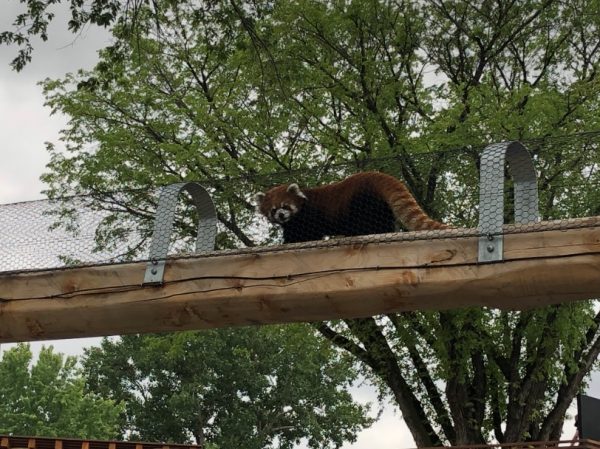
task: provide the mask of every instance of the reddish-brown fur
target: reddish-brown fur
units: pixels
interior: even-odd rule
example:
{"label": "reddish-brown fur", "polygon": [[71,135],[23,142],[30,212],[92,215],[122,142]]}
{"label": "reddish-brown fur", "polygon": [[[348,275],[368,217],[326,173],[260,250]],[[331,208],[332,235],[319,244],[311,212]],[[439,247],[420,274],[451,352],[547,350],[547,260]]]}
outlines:
{"label": "reddish-brown fur", "polygon": [[[390,175],[377,172],[363,172],[351,176],[339,182],[313,188],[299,189],[296,184],[276,186],[264,194],[257,195],[260,212],[273,222],[281,225],[284,230],[284,241],[288,242],[313,240],[322,238],[326,235],[359,235],[395,231],[393,220],[400,222],[407,230],[443,229],[449,226],[432,219],[425,213],[403,183]],[[281,214],[287,215],[284,219]]]}

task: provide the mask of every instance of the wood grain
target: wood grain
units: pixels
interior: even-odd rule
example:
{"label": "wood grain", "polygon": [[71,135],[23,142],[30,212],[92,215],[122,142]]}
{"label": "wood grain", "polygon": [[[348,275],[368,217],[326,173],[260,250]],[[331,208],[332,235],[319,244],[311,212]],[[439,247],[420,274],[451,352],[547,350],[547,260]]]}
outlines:
{"label": "wood grain", "polygon": [[138,263],[7,274],[0,274],[0,343],[8,342],[209,328],[350,318],[410,310],[436,310],[475,306],[522,309],[569,301],[600,297],[600,228],[597,218],[569,221],[576,229],[556,230],[556,221],[538,225],[536,232],[509,234],[504,237],[504,262],[480,265],[477,261],[478,239],[474,230],[468,230],[458,239],[453,231],[441,231],[435,240],[413,240],[417,233],[406,233],[405,240],[383,243],[372,242],[367,238],[353,245],[320,244],[313,248],[298,247],[284,251],[263,251],[174,259],[167,261],[164,286],[141,286],[146,264]]}

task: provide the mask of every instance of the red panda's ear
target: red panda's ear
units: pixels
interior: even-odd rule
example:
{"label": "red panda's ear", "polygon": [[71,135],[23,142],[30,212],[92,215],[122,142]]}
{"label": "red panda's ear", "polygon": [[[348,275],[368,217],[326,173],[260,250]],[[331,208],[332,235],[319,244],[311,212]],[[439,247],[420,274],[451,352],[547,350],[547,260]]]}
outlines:
{"label": "red panda's ear", "polygon": [[296,195],[304,199],[307,199],[306,195],[301,191],[298,185],[299,184],[293,183],[289,185],[287,189],[288,192]]}
{"label": "red panda's ear", "polygon": [[259,192],[254,195],[254,200],[257,206],[260,206],[262,203],[266,195],[262,192]]}

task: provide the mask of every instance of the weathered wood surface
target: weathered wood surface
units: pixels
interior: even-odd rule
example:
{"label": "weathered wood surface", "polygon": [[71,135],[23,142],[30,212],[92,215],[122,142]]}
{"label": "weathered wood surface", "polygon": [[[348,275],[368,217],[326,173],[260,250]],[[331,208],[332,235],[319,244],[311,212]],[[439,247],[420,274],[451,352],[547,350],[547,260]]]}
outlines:
{"label": "weathered wood surface", "polygon": [[475,231],[467,231],[471,236],[456,238],[453,231],[445,231],[433,240],[414,240],[372,244],[367,237],[361,244],[331,246],[331,242],[315,248],[176,259],[167,262],[164,286],[141,287],[146,263],[98,266],[26,273],[0,274],[0,342],[7,342],[165,331],[348,318],[411,310],[446,309],[474,306],[523,309],[555,303],[600,297],[600,219],[591,218],[568,222],[588,226],[580,229],[556,230],[557,224],[552,222],[538,226],[536,232],[504,235],[504,262],[489,264],[477,264],[478,240]]}

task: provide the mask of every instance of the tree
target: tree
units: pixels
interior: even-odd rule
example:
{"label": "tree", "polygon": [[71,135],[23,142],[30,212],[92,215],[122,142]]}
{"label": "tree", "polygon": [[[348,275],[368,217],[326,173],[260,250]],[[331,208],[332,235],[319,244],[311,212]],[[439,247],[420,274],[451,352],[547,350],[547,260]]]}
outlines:
{"label": "tree", "polygon": [[92,439],[108,439],[117,437],[119,415],[122,410],[121,405],[113,400],[100,398],[97,394],[84,392],[84,380],[80,374],[74,357],[64,357],[60,354],[54,353],[52,347],[43,347],[39,353],[39,359],[34,363],[32,353],[28,344],[20,344],[15,347],[4,351],[0,363],[0,433],[39,436],[50,436]]}
{"label": "tree", "polygon": [[135,438],[154,441],[195,442],[213,448],[241,447],[250,448],[291,448],[301,439],[306,439],[310,448],[333,448],[355,439],[356,432],[371,422],[366,416],[367,408],[354,403],[347,390],[356,377],[352,363],[335,351],[306,325],[291,325],[195,332],[183,332],[164,335],[124,336],[115,341],[104,338],[100,348],[87,349],[84,364],[90,390],[125,404],[126,410],[121,430]]}
{"label": "tree", "polygon": [[[52,158],[44,178],[53,199],[72,193],[89,193],[93,206],[112,213],[100,233],[102,246],[124,235],[119,220],[136,221],[139,235],[146,236],[156,199],[146,194],[150,187],[176,181],[201,179],[214,194],[221,226],[219,247],[250,246],[276,238],[274,234],[258,235],[250,195],[253,191],[294,178],[304,185],[326,182],[358,169],[379,168],[401,176],[428,213],[459,225],[475,224],[479,148],[492,141],[519,139],[525,141],[535,157],[544,219],[598,214],[598,170],[599,86],[597,76],[600,52],[599,1],[579,0],[567,3],[550,0],[488,1],[328,1],[290,0],[285,2],[159,3],[137,9],[135,34],[122,22],[114,27],[115,44],[105,50],[96,69],[44,82],[48,105],[71,118],[63,137],[69,151],[65,154],[48,145]],[[494,438],[501,442],[559,438],[566,410],[600,353],[599,318],[591,303],[583,302],[522,312],[473,309],[449,312],[401,314],[317,325],[320,334],[361,361],[366,370],[396,402],[418,445],[481,443]],[[191,236],[185,220],[179,226],[183,236]]]}

